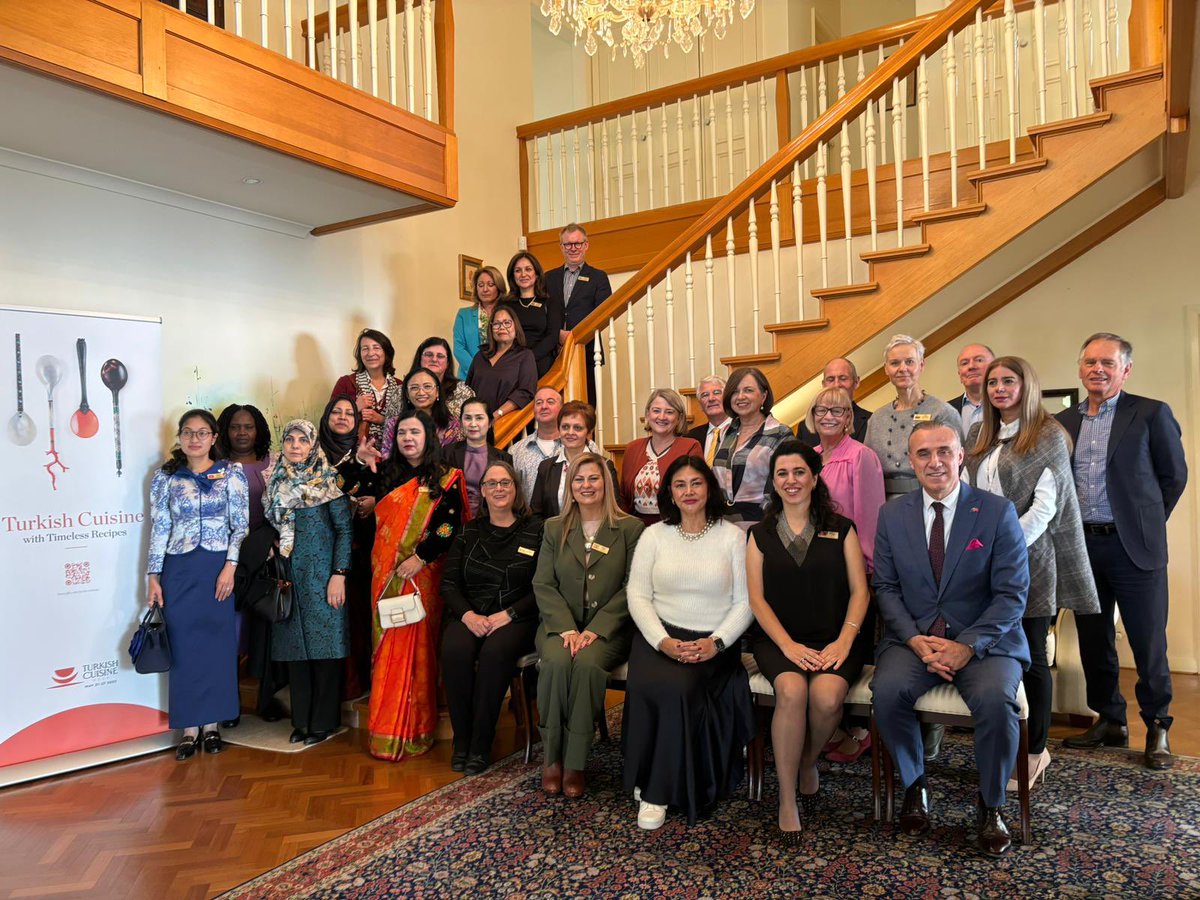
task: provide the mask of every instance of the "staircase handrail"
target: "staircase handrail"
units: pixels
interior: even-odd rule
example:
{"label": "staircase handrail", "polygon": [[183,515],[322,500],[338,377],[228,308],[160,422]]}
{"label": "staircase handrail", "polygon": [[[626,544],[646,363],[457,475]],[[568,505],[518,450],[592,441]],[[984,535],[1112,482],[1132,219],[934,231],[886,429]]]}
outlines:
{"label": "staircase handrail", "polygon": [[[866,107],[892,89],[894,79],[905,78],[917,68],[922,58],[941,48],[950,32],[956,32],[974,19],[977,9],[992,5],[992,0],[952,0],[943,10],[931,16],[920,30],[881,65],[849,90],[806,128],[697,219],[677,238],[652,258],[610,297],[572,330],[570,338],[582,346],[588,346],[596,332],[663,276],[667,268],[677,266],[688,253],[698,250],[708,236],[724,225],[728,217],[735,216],[797,162],[806,158],[838,132],[844,122],[852,122]],[[532,417],[531,405],[502,418],[495,431],[497,446],[506,446],[527,427]],[[540,386],[551,386],[563,391],[566,387],[567,354],[562,354],[540,382]]]}

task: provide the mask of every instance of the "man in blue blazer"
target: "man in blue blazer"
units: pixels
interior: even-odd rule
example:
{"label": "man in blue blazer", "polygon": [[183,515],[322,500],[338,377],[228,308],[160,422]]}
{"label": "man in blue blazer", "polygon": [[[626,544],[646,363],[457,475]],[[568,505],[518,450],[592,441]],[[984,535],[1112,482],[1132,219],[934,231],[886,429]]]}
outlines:
{"label": "man in blue blazer", "polygon": [[1011,837],[1002,815],[1006,786],[1017,756],[1019,732],[1018,688],[1031,656],[1021,623],[1030,582],[1025,540],[1013,504],[1006,498],[973,488],[959,481],[964,452],[956,429],[934,422],[921,422],[911,431],[908,453],[920,488],[882,507],[876,536],[874,585],[885,632],[877,650],[872,702],[880,731],[906,788],[899,823],[904,834],[918,836],[930,829],[930,798],[925,779],[923,743],[914,705],[923,694],[944,681],[954,682],[975,719],[975,753],[980,778],[976,815],[976,847],[990,856],[1001,857],[1011,849]]}
{"label": "man in blue blazer", "polygon": [[[581,225],[572,222],[560,231],[560,244],[565,264],[546,273],[546,286],[552,301],[561,305],[564,311],[564,329],[560,336],[560,345],[566,339],[566,334],[611,296],[612,290],[607,273],[586,263],[585,259],[589,244],[587,232]],[[595,359],[593,349],[590,344],[586,355],[587,369],[587,399],[593,406],[596,402],[595,373]]]}
{"label": "man in blue blazer", "polygon": [[1100,332],[1086,339],[1080,353],[1079,374],[1088,395],[1084,402],[1057,415],[1073,441],[1073,466],[1088,551],[1101,602],[1100,614],[1076,617],[1088,704],[1100,717],[1088,731],[1064,739],[1064,747],[1127,746],[1126,704],[1119,687],[1119,663],[1115,645],[1114,608],[1118,606],[1138,673],[1136,695],[1147,733],[1143,764],[1154,771],[1170,768],[1173,762],[1167,737],[1172,720],[1169,709],[1172,693],[1166,638],[1168,603],[1166,522],[1187,484],[1187,471],[1180,428],[1167,404],[1121,391],[1132,367],[1132,345],[1118,335]]}

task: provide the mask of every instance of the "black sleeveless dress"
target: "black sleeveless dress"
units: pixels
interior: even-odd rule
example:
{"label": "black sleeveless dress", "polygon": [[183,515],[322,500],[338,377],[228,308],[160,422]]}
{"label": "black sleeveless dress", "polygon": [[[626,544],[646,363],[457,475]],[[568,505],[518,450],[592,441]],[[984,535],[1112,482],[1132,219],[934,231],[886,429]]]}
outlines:
{"label": "black sleeveless dress", "polygon": [[[828,523],[828,529],[817,529],[802,565],[798,566],[778,536],[775,516],[770,516],[750,529],[763,558],[763,597],[793,641],[820,650],[838,638],[845,621],[851,593],[846,567],[844,545],[853,524],[848,518],[835,514]],[[760,671],[773,684],[778,675],[788,671],[810,675],[822,673],[807,672],[789,660],[757,623],[751,636],[751,648]],[[838,670],[827,670],[854,684],[874,650],[867,622],[863,623],[847,657]]]}

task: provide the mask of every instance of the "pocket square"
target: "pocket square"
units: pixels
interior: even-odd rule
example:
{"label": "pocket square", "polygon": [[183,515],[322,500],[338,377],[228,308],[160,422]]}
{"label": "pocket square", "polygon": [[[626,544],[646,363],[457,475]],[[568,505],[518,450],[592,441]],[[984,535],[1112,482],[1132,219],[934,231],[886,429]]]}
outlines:
{"label": "pocket square", "polygon": [[965,550],[970,551],[982,549],[984,548],[983,543],[977,539],[972,539]]}

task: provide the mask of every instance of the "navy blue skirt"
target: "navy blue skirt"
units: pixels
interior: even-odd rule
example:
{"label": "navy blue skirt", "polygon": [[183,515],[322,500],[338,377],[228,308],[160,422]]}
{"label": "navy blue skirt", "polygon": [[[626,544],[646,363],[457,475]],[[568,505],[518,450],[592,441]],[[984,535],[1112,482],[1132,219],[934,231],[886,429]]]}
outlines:
{"label": "navy blue skirt", "polygon": [[216,580],[226,560],[226,551],[208,551],[199,547],[187,554],[166,554],[160,578],[164,597],[163,611],[172,653],[172,663],[169,678],[169,723],[172,728],[193,727],[235,718],[239,713],[236,616],[233,596],[220,603],[215,598]]}

